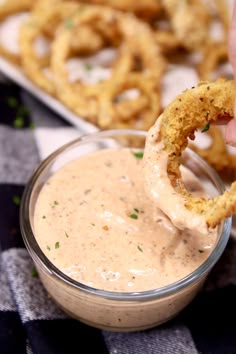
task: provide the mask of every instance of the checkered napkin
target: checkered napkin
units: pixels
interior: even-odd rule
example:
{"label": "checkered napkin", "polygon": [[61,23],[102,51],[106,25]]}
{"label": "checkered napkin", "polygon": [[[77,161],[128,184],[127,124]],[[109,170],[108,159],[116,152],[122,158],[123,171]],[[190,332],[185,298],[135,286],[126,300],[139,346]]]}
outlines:
{"label": "checkered napkin", "polygon": [[213,269],[204,289],[190,305],[178,316],[173,320],[159,327],[144,331],[132,333],[117,333],[99,330],[88,326],[70,318],[61,311],[48,296],[35,272],[31,259],[23,243],[19,228],[19,207],[21,195],[28,179],[39,162],[60,145],[76,137],[81,133],[13,83],[1,80],[0,85],[0,236],[1,255],[0,276],[0,354],[70,354],[74,353],[119,354],[219,354],[231,354],[236,353],[236,257],[235,239],[231,238],[226,250],[220,261]]}

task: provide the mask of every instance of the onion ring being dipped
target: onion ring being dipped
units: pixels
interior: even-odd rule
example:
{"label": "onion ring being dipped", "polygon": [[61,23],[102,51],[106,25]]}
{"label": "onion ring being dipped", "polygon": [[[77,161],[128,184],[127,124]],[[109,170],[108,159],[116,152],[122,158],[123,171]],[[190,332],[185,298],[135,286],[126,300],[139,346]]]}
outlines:
{"label": "onion ring being dipped", "polygon": [[[205,83],[201,83],[196,87],[185,91],[181,94],[170,104],[166,108],[153,127],[149,130],[144,151],[144,172],[146,176],[147,189],[158,205],[172,221],[177,227],[189,229],[195,227],[197,232],[205,234],[209,231],[209,228],[213,228],[220,224],[222,220],[232,215],[236,210],[236,182],[232,183],[231,187],[221,195],[211,199],[193,197],[186,189],[181,178],[180,166],[182,153],[188,145],[189,139],[194,139],[194,134],[197,128],[202,129],[211,122],[223,118],[228,119],[233,118],[233,109],[235,90],[233,80],[218,79],[214,82]],[[167,202],[170,199],[171,203]]]}

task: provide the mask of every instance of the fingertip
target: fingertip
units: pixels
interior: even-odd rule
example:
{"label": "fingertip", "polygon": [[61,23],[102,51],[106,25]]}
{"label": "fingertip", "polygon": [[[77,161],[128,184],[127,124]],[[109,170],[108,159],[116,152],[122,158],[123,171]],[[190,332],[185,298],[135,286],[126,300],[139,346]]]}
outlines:
{"label": "fingertip", "polygon": [[227,124],[225,130],[225,139],[226,143],[232,146],[236,147],[236,119],[231,119]]}

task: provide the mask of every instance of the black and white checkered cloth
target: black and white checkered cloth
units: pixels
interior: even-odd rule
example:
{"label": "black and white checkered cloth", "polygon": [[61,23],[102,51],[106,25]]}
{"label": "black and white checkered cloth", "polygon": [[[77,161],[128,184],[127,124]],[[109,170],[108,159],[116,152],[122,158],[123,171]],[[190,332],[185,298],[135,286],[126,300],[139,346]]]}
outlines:
{"label": "black and white checkered cloth", "polygon": [[129,333],[117,333],[98,330],[67,317],[53,302],[48,296],[41,283],[39,278],[34,276],[32,261],[23,243],[19,228],[19,201],[25,185],[33,171],[40,161],[59,146],[78,136],[80,132],[17,86],[7,81],[1,81],[0,86],[0,237],[1,254],[0,277],[0,354],[76,354],[80,353],[115,354],[229,354],[236,353],[236,254],[235,239],[232,237],[220,261],[213,269],[204,289],[197,297],[178,317],[162,326],[141,332]]}

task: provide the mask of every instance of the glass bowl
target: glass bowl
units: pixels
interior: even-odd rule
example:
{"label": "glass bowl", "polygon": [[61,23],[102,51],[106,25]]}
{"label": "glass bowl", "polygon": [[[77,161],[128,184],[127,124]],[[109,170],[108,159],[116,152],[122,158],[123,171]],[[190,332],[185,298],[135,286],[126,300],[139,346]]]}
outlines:
{"label": "glass bowl", "polygon": [[[89,325],[102,329],[114,331],[133,331],[142,330],[162,324],[177,315],[184,307],[190,303],[202,287],[207,276],[224,251],[230,234],[231,226],[231,218],[224,221],[218,229],[217,239],[213,250],[205,261],[195,270],[180,280],[163,287],[141,292],[119,292],[102,290],[91,287],[72,279],[59,270],[47,257],[38,244],[35,238],[33,220],[36,202],[42,187],[53,174],[69,162],[94,151],[121,146],[135,146],[144,147],[146,132],[133,130],[107,130],[83,136],[61,147],[42,162],[33,174],[24,191],[20,209],[20,226],[25,244],[34,262],[44,287],[59,306],[69,315]],[[183,158],[183,164],[189,168],[197,175],[212,197],[224,191],[224,185],[213,169],[190,149],[186,149]],[[96,170],[93,176],[96,180]]]}

